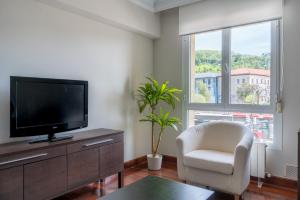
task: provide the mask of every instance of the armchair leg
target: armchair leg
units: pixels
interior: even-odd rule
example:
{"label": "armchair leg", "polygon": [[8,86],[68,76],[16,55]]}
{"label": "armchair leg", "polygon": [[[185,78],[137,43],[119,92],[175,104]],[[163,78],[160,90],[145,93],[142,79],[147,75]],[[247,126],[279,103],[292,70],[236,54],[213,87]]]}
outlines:
{"label": "armchair leg", "polygon": [[234,200],[241,200],[241,195],[235,194],[234,196]]}

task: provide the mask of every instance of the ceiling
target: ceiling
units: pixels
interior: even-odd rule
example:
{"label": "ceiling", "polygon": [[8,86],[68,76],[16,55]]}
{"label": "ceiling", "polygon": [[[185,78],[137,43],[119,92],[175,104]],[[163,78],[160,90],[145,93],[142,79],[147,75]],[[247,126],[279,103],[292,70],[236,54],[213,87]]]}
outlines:
{"label": "ceiling", "polygon": [[172,8],[173,8],[189,4],[200,1],[204,1],[202,0],[128,0],[144,8],[153,12],[158,12]]}

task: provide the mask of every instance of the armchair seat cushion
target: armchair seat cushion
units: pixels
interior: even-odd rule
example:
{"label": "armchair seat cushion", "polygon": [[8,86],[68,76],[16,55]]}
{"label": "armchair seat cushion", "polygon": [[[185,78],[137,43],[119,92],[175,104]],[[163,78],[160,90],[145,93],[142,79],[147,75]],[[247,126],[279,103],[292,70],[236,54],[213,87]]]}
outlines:
{"label": "armchair seat cushion", "polygon": [[218,151],[212,150],[194,150],[184,155],[183,160],[183,164],[187,166],[188,167],[199,168],[197,169],[207,170],[211,171],[228,175],[232,175],[233,174],[234,154],[232,153]]}

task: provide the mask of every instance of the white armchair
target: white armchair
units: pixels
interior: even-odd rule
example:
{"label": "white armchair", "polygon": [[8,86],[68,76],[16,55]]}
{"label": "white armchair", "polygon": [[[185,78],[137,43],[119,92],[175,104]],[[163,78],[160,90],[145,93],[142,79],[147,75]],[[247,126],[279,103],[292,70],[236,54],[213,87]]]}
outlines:
{"label": "white armchair", "polygon": [[178,136],[176,140],[178,152],[177,159],[177,165],[179,178],[186,181],[199,184],[204,186],[208,186],[221,191],[234,194],[236,199],[240,198],[240,196],[246,189],[250,181],[250,153],[253,140],[253,136],[248,128],[239,123],[218,121],[216,122],[211,122],[192,127],[188,129]]}

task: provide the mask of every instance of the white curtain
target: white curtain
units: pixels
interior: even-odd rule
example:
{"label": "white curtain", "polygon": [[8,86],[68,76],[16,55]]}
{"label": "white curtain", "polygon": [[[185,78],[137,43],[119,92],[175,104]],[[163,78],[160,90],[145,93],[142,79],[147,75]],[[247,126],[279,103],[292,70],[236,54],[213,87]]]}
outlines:
{"label": "white curtain", "polygon": [[278,19],[282,17],[283,0],[203,0],[203,1],[185,6],[179,8],[179,31],[180,35],[184,35],[188,34],[213,30],[246,24],[274,19]]}

